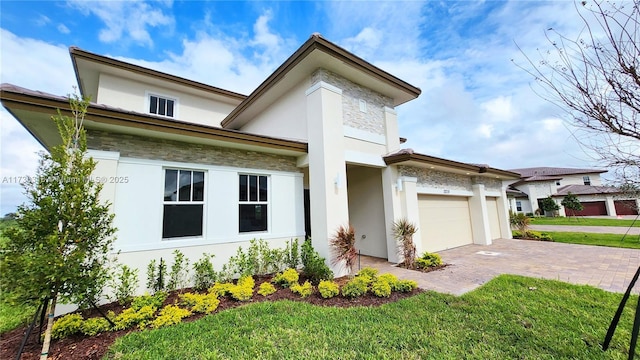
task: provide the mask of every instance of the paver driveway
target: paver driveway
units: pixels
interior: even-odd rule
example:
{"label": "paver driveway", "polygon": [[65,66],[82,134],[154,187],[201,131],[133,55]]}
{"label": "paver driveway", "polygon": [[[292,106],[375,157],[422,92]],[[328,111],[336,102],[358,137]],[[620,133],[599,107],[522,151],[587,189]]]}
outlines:
{"label": "paver driveway", "polygon": [[[611,292],[624,292],[640,264],[640,250],[534,241],[498,239],[491,246],[469,245],[439,252],[444,262],[451,265],[439,271],[424,273],[399,268],[383,259],[363,257],[362,266],[371,266],[377,268],[382,272],[391,272],[402,278],[416,280],[421,288],[459,295],[472,290],[501,274],[515,274],[539,278],[552,279],[578,284],[588,284]],[[640,284],[635,284],[634,293],[638,292]]]}

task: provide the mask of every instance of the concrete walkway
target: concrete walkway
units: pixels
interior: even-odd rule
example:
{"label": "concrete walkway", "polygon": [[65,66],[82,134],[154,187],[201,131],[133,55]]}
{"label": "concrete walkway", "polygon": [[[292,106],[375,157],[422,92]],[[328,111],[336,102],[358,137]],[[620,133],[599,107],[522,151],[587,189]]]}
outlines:
{"label": "concrete walkway", "polygon": [[575,232],[596,233],[619,234],[640,235],[640,227],[631,227],[633,228],[625,227],[603,226],[591,226],[569,225],[530,225],[529,228],[536,231],[561,232]]}
{"label": "concrete walkway", "polygon": [[[472,290],[501,274],[512,274],[563,281],[576,284],[587,284],[612,292],[624,292],[640,264],[640,250],[522,240],[497,239],[491,246],[470,245],[439,252],[444,262],[450,265],[441,270],[428,273],[408,270],[397,267],[383,259],[368,257],[362,257],[362,267],[369,266],[376,268],[381,272],[390,272],[401,278],[415,280],[424,289],[459,295]],[[634,293],[638,293],[640,284],[635,284]]]}

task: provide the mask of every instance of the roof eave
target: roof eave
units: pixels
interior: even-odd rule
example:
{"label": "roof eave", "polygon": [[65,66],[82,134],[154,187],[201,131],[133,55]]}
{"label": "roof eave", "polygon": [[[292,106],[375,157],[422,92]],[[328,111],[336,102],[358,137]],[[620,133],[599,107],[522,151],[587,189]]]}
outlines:
{"label": "roof eave", "polygon": [[406,162],[414,161],[418,162],[438,165],[448,167],[480,174],[488,173],[505,177],[506,178],[515,179],[519,178],[519,174],[499,169],[483,166],[477,166],[469,164],[422,154],[410,153],[403,153],[399,154],[394,154],[386,156],[383,159],[387,165],[399,165]]}

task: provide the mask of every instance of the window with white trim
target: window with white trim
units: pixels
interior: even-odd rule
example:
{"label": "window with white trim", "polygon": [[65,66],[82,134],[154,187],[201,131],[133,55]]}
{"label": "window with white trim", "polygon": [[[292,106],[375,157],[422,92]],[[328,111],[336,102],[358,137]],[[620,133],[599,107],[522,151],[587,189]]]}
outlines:
{"label": "window with white trim", "polygon": [[195,236],[203,236],[204,197],[204,188],[205,180],[203,171],[199,171],[178,169],[165,169],[165,179],[163,209],[163,225],[162,238],[173,238]]}
{"label": "window with white trim", "polygon": [[149,106],[149,113],[169,117],[174,117],[174,112],[176,104],[176,99],[160,96],[153,94],[149,94],[149,100],[148,98]]}
{"label": "window with white trim", "polygon": [[516,201],[516,205],[517,211],[522,211],[522,202],[520,201]]}
{"label": "window with white trim", "polygon": [[590,177],[588,176],[583,176],[583,181],[584,185],[591,185]]}
{"label": "window with white trim", "polygon": [[268,230],[268,176],[262,175],[239,174],[239,232],[255,232]]}

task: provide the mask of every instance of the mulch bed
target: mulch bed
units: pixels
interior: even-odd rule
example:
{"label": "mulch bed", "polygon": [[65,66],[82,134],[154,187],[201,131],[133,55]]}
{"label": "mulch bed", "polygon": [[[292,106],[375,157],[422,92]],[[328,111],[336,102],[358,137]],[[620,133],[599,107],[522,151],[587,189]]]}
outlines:
{"label": "mulch bed", "polygon": [[412,268],[408,267],[403,261],[396,266],[403,268],[411,270],[418,271],[425,273],[429,273],[429,272],[442,270],[447,267],[451,265],[450,264],[444,263],[440,265],[428,267],[426,268],[416,268],[418,267]]}
{"label": "mulch bed", "polygon": [[[324,299],[316,292],[307,298],[303,299],[289,290],[276,287],[278,289],[274,294],[264,297],[255,293],[251,301],[241,302],[225,297],[220,299],[220,303],[215,313],[228,309],[253,303],[268,301],[288,300],[306,302],[321,306],[345,307],[360,306],[376,306],[413,296],[424,291],[418,288],[410,293],[392,293],[389,298],[380,298],[368,293],[364,296],[353,299],[345,298],[340,295],[330,299]],[[91,337],[78,335],[52,341],[49,353],[49,358],[62,360],[91,359],[100,359],[117,338],[134,331],[141,331],[137,329],[107,332]],[[27,328],[25,326],[0,335],[0,359],[15,359]],[[25,346],[21,359],[39,359],[42,345],[37,342],[36,328]],[[100,306],[101,310],[105,313],[111,310],[117,314],[125,308],[116,302]],[[165,305],[177,302],[179,293],[174,291],[166,298]],[[99,316],[96,309],[82,313],[85,318]],[[182,320],[185,322],[197,320],[208,315],[198,314]],[[255,278],[256,282],[256,289],[263,281],[269,281],[270,277]],[[341,286],[349,280],[345,277],[334,279]],[[191,290],[185,288],[185,292]]]}

